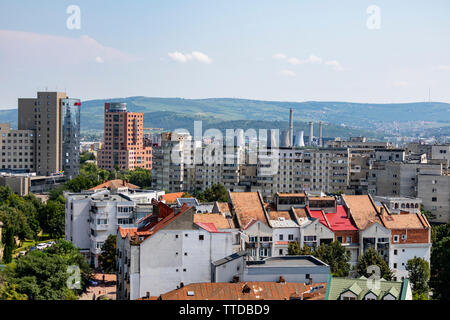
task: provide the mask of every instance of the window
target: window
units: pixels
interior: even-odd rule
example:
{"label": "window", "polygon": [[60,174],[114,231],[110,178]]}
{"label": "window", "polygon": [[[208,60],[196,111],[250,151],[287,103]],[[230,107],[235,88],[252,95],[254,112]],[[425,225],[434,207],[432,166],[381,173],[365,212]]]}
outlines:
{"label": "window", "polygon": [[394,255],[397,255],[398,254],[398,250],[396,248],[394,251]]}
{"label": "window", "polygon": [[294,235],[293,234],[289,234],[288,236],[288,240],[290,241],[294,240]]}
{"label": "window", "polygon": [[437,202],[437,197],[432,197],[432,202]]}
{"label": "window", "polygon": [[397,267],[397,263],[394,263],[393,266],[394,269],[398,268]]}
{"label": "window", "polygon": [[399,236],[398,235],[394,235],[393,240],[394,238],[394,242],[399,242]]}
{"label": "window", "polygon": [[402,234],[402,240],[406,240],[407,238],[406,234]]}
{"label": "window", "polygon": [[279,240],[282,241],[283,241],[283,234],[280,234],[279,236]]}
{"label": "window", "polygon": [[348,243],[352,243],[352,237],[351,236],[347,236],[346,238],[346,242]]}
{"label": "window", "polygon": [[342,236],[338,236],[337,239],[338,242],[342,243],[343,241],[343,237]]}
{"label": "window", "polygon": [[204,240],[204,235],[199,235],[199,240]]}

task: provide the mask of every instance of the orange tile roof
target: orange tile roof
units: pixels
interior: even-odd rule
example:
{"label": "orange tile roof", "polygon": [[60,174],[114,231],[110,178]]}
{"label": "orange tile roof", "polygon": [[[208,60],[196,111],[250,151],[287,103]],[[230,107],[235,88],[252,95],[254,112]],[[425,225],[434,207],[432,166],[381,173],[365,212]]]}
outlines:
{"label": "orange tile roof", "polygon": [[259,220],[264,223],[268,225],[263,206],[257,192],[230,192],[230,199],[234,208],[237,218],[241,228],[246,228],[252,220],[255,221]]}
{"label": "orange tile roof", "polygon": [[329,197],[310,197],[309,200],[313,200],[317,201],[318,200],[329,201],[333,201],[336,199],[333,197],[327,196]]}
{"label": "orange tile roof", "polygon": [[298,219],[302,218],[306,218],[308,217],[307,210],[306,208],[292,208],[293,211],[297,218]]}
{"label": "orange tile roof", "polygon": [[116,189],[126,187],[132,189],[140,189],[140,187],[120,179],[116,179],[114,180],[110,180],[101,184],[90,189],[88,190],[97,190],[105,188],[110,189]]}
{"label": "orange tile roof", "polygon": [[225,218],[222,214],[216,213],[218,214],[210,213],[202,213],[204,214],[196,213],[198,214],[194,214],[194,223],[213,223],[217,229],[229,229],[235,227],[230,225],[229,220]]}
{"label": "orange tile roof", "polygon": [[278,193],[278,197],[304,197],[306,196],[305,193]]}
{"label": "orange tile roof", "polygon": [[[303,283],[289,283],[267,282],[240,282],[236,283],[197,283],[186,285],[182,288],[171,291],[160,296],[161,300],[288,300],[292,297],[301,297],[305,292],[310,290],[314,286],[322,285],[326,287],[327,283],[316,283],[312,285],[306,285]],[[244,290],[245,287],[249,289],[248,291]],[[323,289],[323,294],[326,292]]]}
{"label": "orange tile roof", "polygon": [[170,193],[166,194],[161,197],[161,200],[165,200],[166,204],[169,204],[176,203],[176,199],[178,198],[182,198],[184,192],[178,192],[176,193]]}
{"label": "orange tile roof", "polygon": [[428,228],[429,224],[422,219],[419,214],[404,214],[400,215],[383,215],[383,221],[385,225],[388,229],[424,229]]}
{"label": "orange tile roof", "polygon": [[227,214],[225,213],[230,213],[230,210],[228,202],[216,202],[220,213]]}
{"label": "orange tile roof", "polygon": [[264,205],[270,219],[273,220],[279,220],[279,218],[283,218],[286,220],[292,220],[291,217],[290,212],[286,210],[287,211],[277,211],[274,205],[272,204]]}
{"label": "orange tile roof", "polygon": [[382,222],[379,218],[376,210],[373,203],[368,195],[342,195],[342,198],[347,206],[349,207],[351,215],[356,225],[359,230],[363,230],[371,225],[376,222],[382,224]]}

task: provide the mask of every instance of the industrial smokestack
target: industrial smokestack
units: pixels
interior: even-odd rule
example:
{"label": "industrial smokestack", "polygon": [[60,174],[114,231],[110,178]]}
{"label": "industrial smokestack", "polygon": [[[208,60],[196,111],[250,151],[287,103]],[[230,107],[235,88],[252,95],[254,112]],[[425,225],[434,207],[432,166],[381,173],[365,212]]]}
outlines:
{"label": "industrial smokestack", "polygon": [[294,143],[293,142],[294,135],[293,122],[293,110],[294,109],[290,108],[290,124],[289,141],[289,146],[292,147],[293,147]]}
{"label": "industrial smokestack", "polygon": [[289,131],[282,131],[281,136],[280,148],[281,147],[289,147],[290,145],[289,137],[290,133]]}
{"label": "industrial smokestack", "polygon": [[309,143],[310,147],[312,145],[313,137],[313,122],[309,122]]}
{"label": "industrial smokestack", "polygon": [[295,146],[298,147],[302,147],[306,146],[304,144],[304,131],[301,131],[296,133]]}
{"label": "industrial smokestack", "polygon": [[319,146],[322,147],[323,145],[323,124],[322,120],[319,124]]}

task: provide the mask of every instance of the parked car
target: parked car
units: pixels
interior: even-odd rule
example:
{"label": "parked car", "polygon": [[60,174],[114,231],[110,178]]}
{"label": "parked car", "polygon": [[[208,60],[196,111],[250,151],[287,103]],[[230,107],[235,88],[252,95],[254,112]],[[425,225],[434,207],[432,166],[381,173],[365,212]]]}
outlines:
{"label": "parked car", "polygon": [[47,244],[45,243],[40,243],[35,247],[39,250],[42,250],[46,248],[47,248]]}
{"label": "parked car", "polygon": [[27,251],[21,251],[20,250],[19,255],[22,256],[26,255]]}
{"label": "parked car", "polygon": [[34,251],[38,249],[34,246],[32,247],[30,247],[29,251],[32,252],[30,251]]}

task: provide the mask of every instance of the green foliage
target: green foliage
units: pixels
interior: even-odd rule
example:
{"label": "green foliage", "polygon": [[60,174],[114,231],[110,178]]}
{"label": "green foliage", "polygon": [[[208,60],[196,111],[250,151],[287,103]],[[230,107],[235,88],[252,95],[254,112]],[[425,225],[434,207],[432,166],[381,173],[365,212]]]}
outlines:
{"label": "green foliage", "polygon": [[84,164],[86,161],[91,160],[95,160],[95,155],[91,152],[87,151],[80,154],[80,164]]}
{"label": "green foliage", "polygon": [[428,262],[422,258],[416,257],[407,261],[406,269],[408,272],[408,277],[412,285],[413,293],[419,296],[423,296],[427,297],[429,292],[429,288],[428,283],[430,276],[430,267]]}
{"label": "green foliage", "polygon": [[434,215],[429,211],[425,209],[423,205],[421,205],[420,208],[421,215],[422,213],[429,221],[434,219],[437,217]]}
{"label": "green foliage", "polygon": [[105,273],[114,273],[116,270],[116,235],[109,235],[102,247],[102,252],[100,256],[99,255],[99,259],[102,269]]}
{"label": "green foliage", "polygon": [[129,172],[129,173],[126,178],[131,183],[140,187],[144,189],[147,188],[151,187],[152,183],[152,175],[150,170],[148,170],[140,168],[136,168],[135,170]]}
{"label": "green foliage", "polygon": [[40,210],[39,215],[39,221],[42,228],[44,232],[49,233],[52,238],[59,238],[64,236],[65,220],[65,205],[59,201],[48,200],[46,205]]}
{"label": "green foliage", "polygon": [[191,194],[187,192],[184,192],[182,196],[182,198],[192,198],[195,197]]}
{"label": "green foliage", "polygon": [[343,277],[348,276],[350,270],[350,266],[349,262],[350,258],[350,253],[346,251],[339,241],[335,241],[327,245],[322,244],[314,250],[310,247],[304,244],[304,248],[300,248],[300,245],[298,241],[290,242],[288,248],[288,255],[312,255],[322,261],[326,263],[330,266],[330,270],[333,275],[339,277]]}
{"label": "green foliage", "polygon": [[345,277],[349,275],[350,269],[350,265],[349,263],[351,255],[337,240],[328,245],[322,244],[313,252],[315,257],[322,261],[326,263],[330,266],[330,270],[333,275],[337,277]]}
{"label": "green foliage", "polygon": [[[25,294],[31,300],[61,300],[76,299],[76,294],[79,294],[85,290],[92,275],[86,259],[80,254],[77,248],[67,241],[61,241],[43,252],[36,250],[18,258],[14,268],[8,271],[7,276],[7,282],[15,285],[15,290],[21,294]],[[81,285],[80,291],[76,289],[72,290],[67,287],[67,281],[69,278],[68,267],[74,265],[80,267],[81,277],[80,281]]]}
{"label": "green foliage", "polygon": [[380,277],[386,280],[392,280],[393,274],[389,267],[385,261],[378,253],[375,249],[369,248],[359,259],[357,263],[356,268],[357,273],[361,276],[369,277],[373,274],[369,274],[368,271],[369,266],[375,265],[380,268]]}
{"label": "green foliage", "polygon": [[313,249],[305,244],[303,248],[300,247],[300,245],[299,241],[292,241],[294,242],[289,242],[288,247],[288,255],[313,255]]}
{"label": "green foliage", "polygon": [[17,285],[15,284],[10,284],[5,282],[2,284],[0,284],[0,300],[27,300],[27,295],[23,294],[17,292]]}
{"label": "green foliage", "polygon": [[11,263],[12,259],[12,254],[15,246],[13,230],[10,227],[6,228],[6,229],[4,241],[5,245],[3,255],[3,263],[7,264]]}
{"label": "green foliage", "polygon": [[226,189],[223,185],[219,184],[215,184],[210,188],[208,188],[202,192],[197,191],[193,194],[195,198],[202,202],[216,202],[214,201],[223,202],[228,202],[228,193]]}
{"label": "green foliage", "polygon": [[441,300],[450,300],[450,291],[448,290],[450,281],[450,224],[438,226],[435,230],[433,244],[431,251],[431,257],[430,261],[431,265],[431,269],[430,286],[433,292],[433,298]]}

